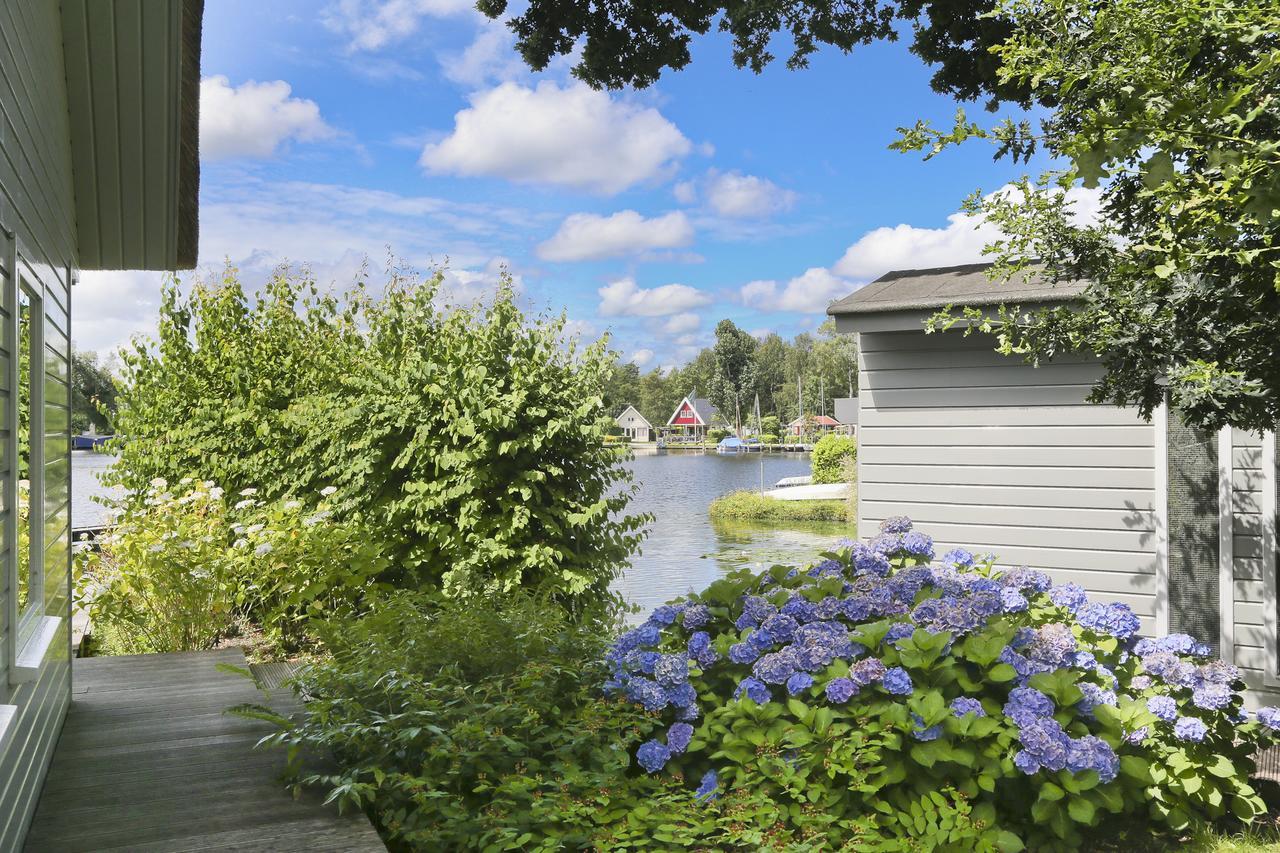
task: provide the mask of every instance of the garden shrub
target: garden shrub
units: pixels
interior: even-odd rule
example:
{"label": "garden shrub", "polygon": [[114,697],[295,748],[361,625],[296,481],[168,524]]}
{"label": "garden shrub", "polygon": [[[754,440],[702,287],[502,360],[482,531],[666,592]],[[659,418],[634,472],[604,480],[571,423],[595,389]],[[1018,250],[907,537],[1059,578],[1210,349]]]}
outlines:
{"label": "garden shrub", "polygon": [[709,516],[713,519],[780,522],[836,522],[843,523],[852,519],[846,502],[838,500],[805,500],[787,501],[761,495],[751,491],[737,491],[716,499],[709,506]]}
{"label": "garden shrub", "polygon": [[641,771],[685,782],[688,802],[703,801],[710,816],[730,814],[759,828],[763,846],[784,849],[1076,850],[1133,825],[1150,834],[1184,832],[1227,817],[1248,821],[1265,809],[1249,782],[1253,752],[1280,728],[1280,709],[1263,709],[1252,718],[1242,710],[1240,673],[1186,634],[1141,640],[1138,619],[1126,605],[1090,602],[1081,588],[1025,568],[1002,571],[960,549],[934,560],[932,541],[904,519],[890,519],[870,545],[847,543],[808,571],[776,567],[757,576],[742,571],[715,582],[704,592],[659,609],[611,648],[609,691],[649,711],[667,730],[635,750]]}
{"label": "garden shrub", "polygon": [[718,444],[721,440],[731,435],[731,431],[723,428],[712,428],[707,431],[707,438],[709,442]]}
{"label": "garden shrub", "polygon": [[380,601],[358,620],[335,620],[320,631],[333,656],[310,666],[302,673],[297,686],[307,700],[307,717],[292,723],[261,707],[241,707],[239,713],[269,717],[283,726],[264,743],[289,748],[294,759],[309,752],[332,755],[338,770],[315,774],[297,760],[289,766],[292,784],[322,786],[340,806],[366,809],[394,850],[432,851],[464,849],[549,850],[589,848],[600,822],[614,822],[637,806],[646,792],[673,787],[658,779],[628,779],[629,753],[654,726],[641,710],[603,698],[599,689],[604,645],[611,633],[611,624],[569,619],[559,605],[521,595],[512,599],[428,600],[420,594],[400,591]]}
{"label": "garden shrub", "polygon": [[777,434],[771,433],[766,433],[761,436],[761,441],[766,444],[777,444],[779,439]]}
{"label": "garden shrub", "polygon": [[299,499],[312,511],[318,490],[331,484],[338,490],[329,500],[336,518],[365,525],[387,545],[391,566],[384,579],[405,586],[439,587],[460,596],[524,588],[547,592],[568,605],[596,606],[613,601],[608,586],[639,542],[643,518],[623,514],[633,492],[621,457],[604,441],[610,425],[601,396],[612,359],[604,341],[583,348],[565,337],[564,317],[527,319],[518,309],[509,277],[487,305],[443,306],[440,272],[425,281],[396,274],[378,299],[358,287],[341,298],[324,294],[308,279],[279,274],[251,301],[230,268],[220,283],[195,287],[187,300],[172,283],[165,288],[157,343],[139,341],[126,353],[115,426],[123,436],[112,480],[140,496],[152,478],[210,477],[232,492],[257,486],[263,500]]}
{"label": "garden shrub", "polygon": [[351,613],[376,585],[375,578],[387,568],[382,546],[361,525],[334,521],[321,493],[317,507],[308,510],[300,500],[259,501],[251,487],[230,498],[211,481],[183,480],[175,491],[161,478],[150,484],[143,503],[126,505],[115,528],[98,540],[99,549],[82,551],[77,561],[77,592],[106,651],[119,654],[210,649],[242,619],[260,627],[267,642],[282,650],[295,650],[304,643],[305,625],[311,618]]}
{"label": "garden shrub", "polygon": [[817,440],[811,454],[813,484],[831,484],[849,482],[846,460],[856,460],[857,448],[856,438],[830,433]]}

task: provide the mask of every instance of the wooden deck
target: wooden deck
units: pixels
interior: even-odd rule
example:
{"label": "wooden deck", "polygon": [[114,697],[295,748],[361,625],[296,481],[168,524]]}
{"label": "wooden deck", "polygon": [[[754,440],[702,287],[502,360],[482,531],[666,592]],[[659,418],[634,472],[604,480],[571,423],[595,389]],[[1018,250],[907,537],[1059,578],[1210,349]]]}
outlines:
{"label": "wooden deck", "polygon": [[295,800],[278,780],[284,754],[251,748],[271,726],[222,713],[227,707],[264,698],[248,679],[216,669],[218,663],[246,666],[239,648],[210,652],[76,659],[73,671],[73,699],[27,840],[27,851],[385,851],[385,847],[363,814],[340,816],[314,792]]}

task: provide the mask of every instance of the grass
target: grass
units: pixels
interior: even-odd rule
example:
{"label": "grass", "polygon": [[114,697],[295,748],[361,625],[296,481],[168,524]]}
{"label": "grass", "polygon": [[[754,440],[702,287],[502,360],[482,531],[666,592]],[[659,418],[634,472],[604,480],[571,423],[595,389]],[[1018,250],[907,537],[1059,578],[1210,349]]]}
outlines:
{"label": "grass", "polygon": [[787,501],[765,497],[751,491],[738,491],[712,501],[709,508],[710,518],[718,520],[783,522],[849,522],[853,520],[849,510],[850,502],[843,500]]}

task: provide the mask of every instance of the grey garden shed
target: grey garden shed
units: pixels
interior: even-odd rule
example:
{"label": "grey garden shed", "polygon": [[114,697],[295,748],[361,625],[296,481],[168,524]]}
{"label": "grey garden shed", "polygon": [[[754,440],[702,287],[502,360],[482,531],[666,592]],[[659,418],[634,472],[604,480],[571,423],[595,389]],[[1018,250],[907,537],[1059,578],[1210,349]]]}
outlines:
{"label": "grey garden shed", "polygon": [[1016,305],[1028,310],[1077,298],[1085,283],[1051,285],[1032,276],[998,283],[987,278],[987,263],[891,272],[829,307],[839,331],[857,335],[860,354],[858,526],[865,536],[890,515],[908,515],[936,539],[940,553],[953,546],[996,554],[1001,565],[1027,565],[1047,571],[1057,582],[1077,582],[1098,599],[1125,602],[1140,616],[1145,635],[1182,630],[1212,643],[1220,655],[1243,669],[1253,704],[1274,702],[1280,689],[1280,660],[1277,653],[1276,528],[1278,476],[1275,433],[1260,435],[1227,428],[1211,435],[1188,428],[1163,405],[1148,422],[1131,409],[1085,402],[1102,367],[1090,353],[1068,354],[1037,366],[995,353],[991,336],[957,330],[926,335],[923,320],[942,307]]}

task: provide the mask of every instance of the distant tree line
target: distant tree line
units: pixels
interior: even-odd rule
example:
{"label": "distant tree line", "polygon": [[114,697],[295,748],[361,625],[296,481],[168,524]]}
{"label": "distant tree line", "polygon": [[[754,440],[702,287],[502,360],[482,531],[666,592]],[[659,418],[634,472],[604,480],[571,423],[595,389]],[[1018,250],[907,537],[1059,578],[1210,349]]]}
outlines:
{"label": "distant tree line", "polygon": [[754,420],[754,400],[758,393],[762,415],[776,417],[783,426],[797,417],[802,397],[804,415],[834,414],[834,399],[857,394],[857,351],[854,336],[836,333],[833,321],[827,321],[814,333],[801,333],[789,341],[773,332],[759,340],[726,319],[717,324],[715,345],[703,349],[687,364],[673,368],[666,364],[643,373],[635,363],[617,363],[606,385],[606,405],[614,416],[632,404],[656,427],[665,424],[683,397],[692,392],[710,399],[731,426],[739,414],[744,425]]}
{"label": "distant tree line", "polygon": [[92,425],[101,433],[109,433],[111,420],[116,408],[117,391],[113,378],[115,364],[114,355],[101,362],[97,352],[74,350],[72,354],[71,372],[72,416],[71,422],[73,433],[83,433]]}

